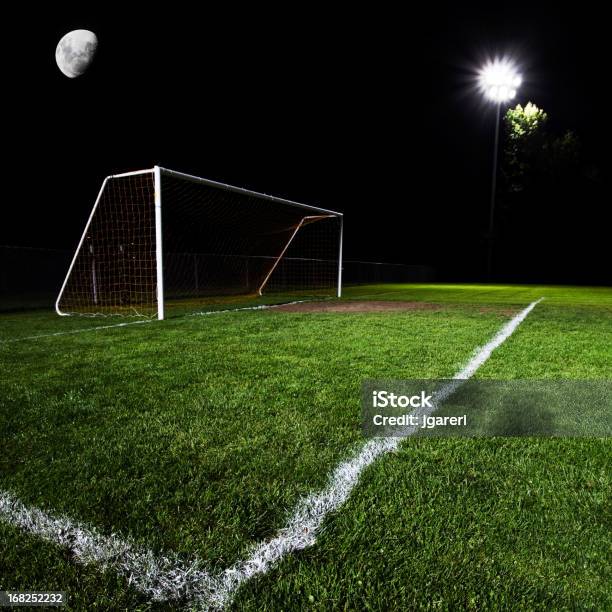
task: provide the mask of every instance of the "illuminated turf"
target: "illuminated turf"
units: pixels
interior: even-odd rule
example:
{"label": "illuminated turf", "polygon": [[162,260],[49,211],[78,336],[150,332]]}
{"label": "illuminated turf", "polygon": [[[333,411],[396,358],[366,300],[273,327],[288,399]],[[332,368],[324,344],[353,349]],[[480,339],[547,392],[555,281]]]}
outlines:
{"label": "illuminated turf", "polygon": [[[365,313],[296,313],[273,310],[227,313],[0,344],[0,432],[0,488],[17,494],[23,501],[135,539],[156,551],[174,551],[187,559],[196,555],[215,567],[226,567],[244,555],[251,545],[276,533],[298,498],[322,486],[330,470],[362,442],[359,425],[359,388],[363,377],[443,377],[452,375],[515,311],[543,295],[546,299],[476,375],[487,378],[609,378],[612,367],[612,290],[597,289],[490,286],[387,285],[347,289],[348,299],[421,301],[441,305],[436,309]],[[266,576],[244,586],[233,605],[237,608],[424,606],[435,599],[443,607],[523,606],[608,608],[609,565],[604,562],[609,543],[609,470],[605,467],[611,444],[601,440],[410,440],[398,451],[370,468],[344,508],[328,519],[317,545],[285,560]],[[70,594],[75,606],[147,607],[146,600],[112,572],[102,573],[76,565],[58,549],[2,525],[0,577],[9,588],[61,588]],[[7,314],[0,317],[0,340],[104,325],[107,320],[59,319],[45,312]]]}

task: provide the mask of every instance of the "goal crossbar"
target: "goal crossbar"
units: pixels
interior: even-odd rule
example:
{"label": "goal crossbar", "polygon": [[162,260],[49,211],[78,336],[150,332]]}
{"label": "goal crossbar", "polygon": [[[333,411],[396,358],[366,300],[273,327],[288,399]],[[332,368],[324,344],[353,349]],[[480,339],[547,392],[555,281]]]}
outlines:
{"label": "goal crossbar", "polygon": [[[230,185],[212,180],[160,167],[159,168],[160,172],[164,174],[196,183],[198,183],[248,196],[296,207],[319,213],[325,215],[332,215],[338,217],[343,217],[342,213],[310,205],[305,204],[279,197],[266,194],[243,188]],[[146,170],[145,172],[151,172],[154,170]]]}

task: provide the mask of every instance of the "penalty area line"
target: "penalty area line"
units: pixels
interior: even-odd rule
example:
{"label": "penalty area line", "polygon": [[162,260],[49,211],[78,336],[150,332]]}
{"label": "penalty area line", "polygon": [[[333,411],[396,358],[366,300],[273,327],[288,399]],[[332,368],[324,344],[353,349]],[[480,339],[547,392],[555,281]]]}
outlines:
{"label": "penalty area line", "polygon": [[[10,493],[0,491],[0,519],[73,552],[75,559],[84,564],[101,564],[103,568],[111,568],[127,578],[129,583],[155,601],[170,601],[185,598],[200,609],[221,609],[230,603],[239,587],[254,577],[265,573],[285,556],[313,545],[324,519],[344,504],[358,483],[363,471],[382,456],[398,449],[404,438],[372,438],[351,458],[341,462],[332,472],[324,489],[300,499],[284,527],[279,530],[276,536],[253,547],[247,558],[214,575],[203,570],[198,559],[187,565],[175,556],[161,556],[137,547],[129,540],[120,540],[116,535],[104,536],[94,529],[81,525],[63,517],[53,517],[36,508],[28,508]],[[484,345],[476,349],[467,363],[436,395],[436,403],[430,408],[424,408],[420,414],[429,415],[466,380],[470,379],[500,345],[508,339],[543,298],[532,303],[512,318]]]}

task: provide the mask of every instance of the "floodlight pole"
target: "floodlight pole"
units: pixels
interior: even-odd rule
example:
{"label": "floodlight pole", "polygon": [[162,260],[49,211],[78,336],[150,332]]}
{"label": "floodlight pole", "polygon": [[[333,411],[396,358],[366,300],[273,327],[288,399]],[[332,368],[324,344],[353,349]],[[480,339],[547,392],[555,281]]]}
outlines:
{"label": "floodlight pole", "polygon": [[496,193],[497,173],[498,159],[499,137],[499,132],[501,109],[501,101],[498,101],[496,109],[495,132],[493,158],[491,191],[490,204],[490,214],[489,221],[488,242],[487,273],[489,280],[491,280],[493,267],[494,223]]}

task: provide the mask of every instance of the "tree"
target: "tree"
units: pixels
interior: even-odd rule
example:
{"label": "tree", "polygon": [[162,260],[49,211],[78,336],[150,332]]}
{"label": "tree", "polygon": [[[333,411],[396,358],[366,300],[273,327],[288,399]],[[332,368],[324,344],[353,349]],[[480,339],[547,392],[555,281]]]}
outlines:
{"label": "tree", "polygon": [[502,168],[506,191],[513,192],[523,191],[533,179],[533,170],[540,166],[544,154],[547,147],[547,134],[546,129],[549,115],[529,101],[524,108],[519,104],[514,108],[508,109],[504,118],[506,142],[504,149]]}
{"label": "tree", "polygon": [[527,268],[535,278],[546,278],[554,265],[562,265],[563,258],[569,257],[567,250],[568,237],[579,232],[588,208],[593,206],[593,181],[583,159],[581,144],[576,134],[570,130],[555,133],[547,112],[530,102],[523,106],[519,105],[508,110],[504,117],[504,137],[498,197],[499,213],[497,224],[498,268],[501,273],[509,275],[519,267]]}

